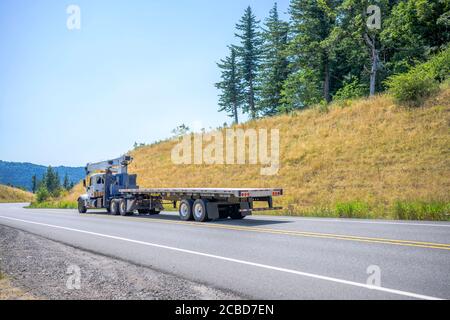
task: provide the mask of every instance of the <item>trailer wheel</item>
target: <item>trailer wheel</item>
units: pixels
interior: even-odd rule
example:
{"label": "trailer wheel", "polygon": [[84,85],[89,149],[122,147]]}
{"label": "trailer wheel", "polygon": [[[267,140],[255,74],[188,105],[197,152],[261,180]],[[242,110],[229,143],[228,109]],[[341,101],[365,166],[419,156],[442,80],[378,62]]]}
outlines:
{"label": "trailer wheel", "polygon": [[83,200],[82,199],[78,199],[78,210],[80,214],[83,214],[87,212],[87,209],[85,205]]}
{"label": "trailer wheel", "polygon": [[112,215],[117,215],[119,214],[119,210],[117,201],[113,200],[111,200],[110,204],[110,208],[109,213]]}
{"label": "trailer wheel", "polygon": [[195,220],[199,222],[203,222],[208,220],[207,207],[206,205],[207,201],[202,199],[196,199],[193,205],[193,216]]}
{"label": "trailer wheel", "polygon": [[187,221],[193,219],[192,210],[194,201],[189,199],[185,199],[181,200],[179,208],[179,213],[181,220]]}
{"label": "trailer wheel", "polygon": [[126,199],[122,199],[120,200],[119,201],[119,211],[120,215],[125,216],[129,215],[130,214],[132,213],[127,211],[127,206]]}

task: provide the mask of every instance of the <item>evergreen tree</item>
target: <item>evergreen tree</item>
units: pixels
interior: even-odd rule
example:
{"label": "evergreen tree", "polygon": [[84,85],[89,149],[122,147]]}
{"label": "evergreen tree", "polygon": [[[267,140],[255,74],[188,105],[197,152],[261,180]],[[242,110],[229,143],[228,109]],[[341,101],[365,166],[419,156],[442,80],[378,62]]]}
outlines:
{"label": "evergreen tree", "polygon": [[250,113],[250,118],[255,119],[258,113],[256,102],[257,104],[257,93],[258,89],[257,84],[257,80],[261,57],[261,51],[262,41],[259,29],[259,23],[260,23],[252,12],[250,5],[245,11],[244,15],[236,26],[238,32],[234,35],[240,39],[240,46],[237,46],[237,51],[239,58],[240,73],[242,74],[244,88],[245,102],[243,110],[246,113]]}
{"label": "evergreen tree", "polygon": [[243,102],[243,93],[241,80],[239,76],[238,71],[236,52],[236,48],[230,45],[230,56],[229,56],[217,63],[218,67],[222,70],[221,75],[222,81],[215,84],[215,86],[222,92],[219,96],[219,104],[220,108],[219,111],[224,111],[228,113],[230,117],[233,117],[236,124],[239,123],[238,112]]}
{"label": "evergreen tree", "polygon": [[262,35],[264,41],[263,48],[263,61],[261,65],[260,80],[260,97],[259,108],[263,115],[273,115],[279,112],[281,108],[281,94],[283,85],[287,78],[289,73],[288,66],[289,64],[285,53],[288,37],[288,23],[280,20],[276,2],[265,22],[265,26]]}
{"label": "evergreen tree", "polygon": [[70,183],[67,172],[66,171],[63,182],[63,187],[65,190],[69,190],[70,188]]}
{"label": "evergreen tree", "polygon": [[49,193],[54,194],[58,193],[58,192],[60,188],[60,182],[58,173],[50,166],[49,165],[43,179],[45,187],[48,191]]}
{"label": "evergreen tree", "polygon": [[37,191],[38,187],[38,182],[35,174],[34,176],[33,174],[32,179],[32,193],[35,193]]}
{"label": "evergreen tree", "polygon": [[429,58],[430,54],[436,53],[450,42],[450,1],[446,0],[429,1],[409,0],[400,2],[392,8],[392,12],[383,25],[380,37],[386,49],[385,53],[389,59],[386,65],[387,72],[391,74],[405,72],[418,61],[423,61]]}
{"label": "evergreen tree", "polygon": [[293,70],[293,74],[289,77],[285,85],[284,96],[284,102],[292,105],[291,107],[303,106],[317,103],[320,96],[328,103],[331,99],[330,87],[331,85],[332,71],[335,63],[332,53],[332,45],[329,40],[336,22],[337,14],[337,8],[341,1],[335,0],[292,0],[289,8],[289,12],[291,16],[291,40],[288,47],[288,52]]}

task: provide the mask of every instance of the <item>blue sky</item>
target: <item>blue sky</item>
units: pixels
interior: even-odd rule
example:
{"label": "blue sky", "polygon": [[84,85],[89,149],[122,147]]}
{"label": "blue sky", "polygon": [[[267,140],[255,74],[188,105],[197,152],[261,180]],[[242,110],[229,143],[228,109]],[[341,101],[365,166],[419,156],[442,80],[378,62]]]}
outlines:
{"label": "blue sky", "polygon": [[[221,75],[215,63],[227,54],[227,45],[235,42],[234,27],[248,5],[252,6],[257,17],[263,20],[275,2],[266,0],[186,0],[170,1],[158,0],[136,1],[47,1],[1,0],[0,8],[0,160],[30,162],[47,165],[83,165],[87,162],[116,157],[130,149],[135,141],[147,143],[170,136],[173,128],[182,123],[208,128],[215,127],[231,120],[223,113],[217,112],[217,91],[214,85]],[[81,30],[69,30],[66,25],[68,15],[65,10],[72,3],[81,8]],[[277,1],[281,13],[288,11],[288,0]]]}

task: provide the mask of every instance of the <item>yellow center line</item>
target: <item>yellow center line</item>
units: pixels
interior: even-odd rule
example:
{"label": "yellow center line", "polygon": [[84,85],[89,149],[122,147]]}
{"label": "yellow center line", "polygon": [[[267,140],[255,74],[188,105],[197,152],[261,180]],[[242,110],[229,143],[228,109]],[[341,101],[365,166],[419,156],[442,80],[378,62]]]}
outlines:
{"label": "yellow center line", "polygon": [[[183,221],[173,221],[157,219],[140,219],[144,222],[185,225],[196,227],[222,229],[231,230],[274,234],[296,236],[318,238],[322,238],[360,242],[388,244],[394,245],[405,246],[450,250],[450,244],[427,242],[409,240],[391,239],[359,236],[347,235],[324,233],[310,232],[290,230],[274,229],[254,227],[216,224],[217,223],[206,223]],[[137,219],[129,217],[115,217],[97,214],[89,214],[84,217],[95,216],[114,219],[119,218],[131,221],[141,221]]]}

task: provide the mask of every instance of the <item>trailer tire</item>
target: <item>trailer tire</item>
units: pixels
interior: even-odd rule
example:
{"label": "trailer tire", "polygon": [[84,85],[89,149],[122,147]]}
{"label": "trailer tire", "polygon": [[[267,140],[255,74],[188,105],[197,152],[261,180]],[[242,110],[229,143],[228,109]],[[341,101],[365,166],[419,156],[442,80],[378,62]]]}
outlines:
{"label": "trailer tire", "polygon": [[192,212],[193,206],[194,201],[190,199],[184,199],[180,201],[179,211],[180,219],[186,221],[193,220],[193,216]]}
{"label": "trailer tire", "polygon": [[125,216],[129,215],[132,213],[127,211],[127,206],[126,199],[120,199],[118,204],[119,210],[120,215]]}
{"label": "trailer tire", "polygon": [[111,200],[110,204],[110,208],[109,213],[112,215],[117,215],[119,214],[119,210],[117,201],[115,200]]}
{"label": "trailer tire", "polygon": [[83,214],[87,212],[87,209],[85,205],[83,200],[82,199],[78,199],[78,212],[81,214]]}
{"label": "trailer tire", "polygon": [[196,199],[194,203],[192,208],[192,213],[195,220],[199,222],[203,222],[208,220],[207,207],[207,201],[202,199]]}

